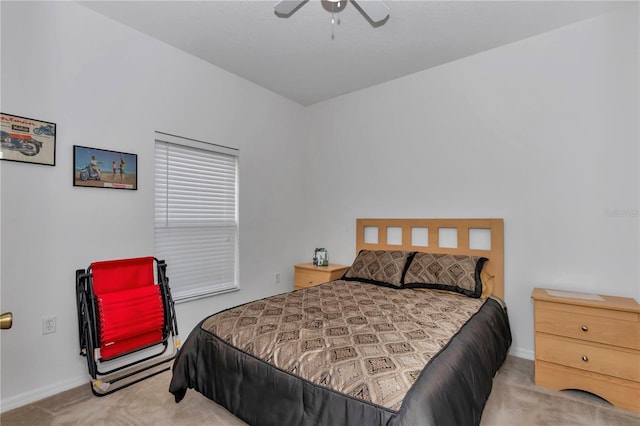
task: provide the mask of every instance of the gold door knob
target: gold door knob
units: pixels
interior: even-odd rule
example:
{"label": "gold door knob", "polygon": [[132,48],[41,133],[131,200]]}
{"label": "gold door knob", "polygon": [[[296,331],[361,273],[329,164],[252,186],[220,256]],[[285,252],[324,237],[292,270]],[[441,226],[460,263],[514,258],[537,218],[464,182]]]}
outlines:
{"label": "gold door knob", "polygon": [[8,313],[3,313],[0,317],[0,328],[3,329],[11,329],[13,320],[13,316],[12,312],[6,312]]}

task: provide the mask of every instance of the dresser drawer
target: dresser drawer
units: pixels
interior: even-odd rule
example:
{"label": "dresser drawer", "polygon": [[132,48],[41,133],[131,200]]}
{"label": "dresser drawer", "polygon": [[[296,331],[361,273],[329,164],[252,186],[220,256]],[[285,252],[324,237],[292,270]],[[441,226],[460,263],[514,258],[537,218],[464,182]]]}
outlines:
{"label": "dresser drawer", "polygon": [[536,331],[535,343],[536,359],[604,375],[640,382],[640,352],[615,348],[549,335]]}
{"label": "dresser drawer", "polygon": [[546,362],[541,360],[535,360],[535,384],[556,390],[571,389],[581,389],[592,393],[598,395],[618,407],[634,411],[640,413],[640,383],[636,382],[603,375]]}
{"label": "dresser drawer", "polygon": [[[600,309],[579,307],[573,307],[573,311],[568,311],[564,305],[546,303],[535,312],[535,330],[542,332],[595,342],[640,350],[640,322],[604,316],[610,311]],[[556,306],[566,310],[555,310]]]}

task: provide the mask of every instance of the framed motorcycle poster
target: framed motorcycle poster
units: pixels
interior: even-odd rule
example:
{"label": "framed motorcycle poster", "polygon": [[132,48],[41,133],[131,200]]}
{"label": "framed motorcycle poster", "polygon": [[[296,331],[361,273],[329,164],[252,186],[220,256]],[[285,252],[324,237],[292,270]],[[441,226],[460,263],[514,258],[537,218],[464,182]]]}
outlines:
{"label": "framed motorcycle poster", "polygon": [[74,168],[73,186],[79,186],[105,188],[137,190],[137,154],[127,153],[75,145],[73,146]]}
{"label": "framed motorcycle poster", "polygon": [[39,120],[2,113],[0,113],[0,131],[1,143],[0,160],[22,162],[55,166],[56,140],[56,124]]}

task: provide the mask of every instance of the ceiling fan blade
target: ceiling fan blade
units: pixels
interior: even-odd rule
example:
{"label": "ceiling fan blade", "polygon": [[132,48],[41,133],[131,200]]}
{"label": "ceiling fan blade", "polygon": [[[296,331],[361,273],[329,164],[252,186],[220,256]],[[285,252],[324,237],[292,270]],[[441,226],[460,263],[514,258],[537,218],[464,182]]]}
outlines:
{"label": "ceiling fan blade", "polygon": [[351,0],[357,7],[369,20],[375,24],[379,23],[386,20],[389,16],[389,9],[383,1],[379,0]]}
{"label": "ceiling fan blade", "polygon": [[298,8],[309,0],[283,0],[274,5],[275,14],[282,17],[287,17],[294,13]]}

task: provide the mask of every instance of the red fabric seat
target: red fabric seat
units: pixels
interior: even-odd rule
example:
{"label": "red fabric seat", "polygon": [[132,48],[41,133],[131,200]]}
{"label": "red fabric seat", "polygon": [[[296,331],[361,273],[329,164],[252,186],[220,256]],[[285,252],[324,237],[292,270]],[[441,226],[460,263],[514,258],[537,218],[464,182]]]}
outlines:
{"label": "red fabric seat", "polygon": [[131,289],[155,284],[154,279],[154,257],[142,257],[135,258],[96,262],[91,264],[91,270],[93,278],[93,290],[96,295],[98,294]]}
{"label": "red fabric seat", "polygon": [[154,282],[154,257],[145,257],[92,263],[91,267],[93,276],[93,289],[97,300],[98,316],[98,325],[100,340],[100,355],[104,361],[136,349],[162,342],[165,316],[160,287]]}

